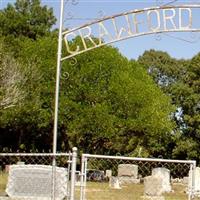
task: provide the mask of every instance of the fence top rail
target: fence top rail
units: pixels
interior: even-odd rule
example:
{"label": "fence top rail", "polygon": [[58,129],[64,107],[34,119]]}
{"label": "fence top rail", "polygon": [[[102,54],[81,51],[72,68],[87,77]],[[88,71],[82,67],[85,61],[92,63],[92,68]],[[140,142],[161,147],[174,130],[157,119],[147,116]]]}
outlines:
{"label": "fence top rail", "polygon": [[179,163],[188,164],[192,164],[196,165],[196,161],[194,160],[180,160],[166,159],[150,158],[142,158],[132,157],[118,156],[114,156],[102,155],[82,154],[83,158],[85,157],[86,158],[95,158],[110,159],[123,160],[138,161],[142,161],[146,162],[145,161],[157,162],[174,163]]}
{"label": "fence top rail", "polygon": [[3,156],[22,156],[20,157],[27,156],[43,156],[48,157],[46,156],[52,157],[57,156],[55,157],[64,156],[70,156],[73,154],[71,153],[55,153],[57,154],[51,153],[0,153],[0,157]]}

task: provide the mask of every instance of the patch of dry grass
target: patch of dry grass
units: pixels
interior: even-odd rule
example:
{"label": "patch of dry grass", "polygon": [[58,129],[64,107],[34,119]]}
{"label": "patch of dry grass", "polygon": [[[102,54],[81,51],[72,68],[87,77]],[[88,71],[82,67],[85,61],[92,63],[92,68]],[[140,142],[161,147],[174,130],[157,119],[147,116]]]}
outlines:
{"label": "patch of dry grass", "polygon": [[139,199],[141,195],[142,197],[143,191],[143,185],[138,184],[133,185],[125,186],[121,189],[114,189],[110,188],[108,183],[88,183],[87,185],[86,194],[87,196],[87,200],[125,200],[134,199],[132,198]]}
{"label": "patch of dry grass", "polygon": [[[144,185],[142,184],[133,184],[121,187],[123,188],[121,189],[114,189],[110,188],[108,183],[91,182],[87,182],[86,191],[86,199],[89,200],[145,200],[142,198],[144,190]],[[165,194],[165,200],[188,200],[188,196],[185,192],[185,188],[183,185],[179,184],[175,184],[172,188],[174,192],[172,193]],[[0,194],[5,192],[7,182],[8,174],[0,172]],[[75,199],[78,200],[80,199],[80,187],[76,187]],[[196,198],[193,200],[200,200],[200,198]]]}
{"label": "patch of dry grass", "polygon": [[173,192],[166,194],[165,197],[166,200],[188,200],[188,194],[186,194],[186,187],[181,184],[174,184],[172,187]]}
{"label": "patch of dry grass", "polygon": [[[143,195],[144,189],[144,185],[142,184],[133,184],[122,187],[122,189],[112,189],[110,188],[108,183],[88,182],[87,181],[86,192],[86,199],[89,200],[144,200]],[[188,200],[188,196],[185,192],[185,187],[182,185],[173,185],[173,193],[169,193],[164,195],[165,196],[165,200]],[[76,192],[78,195],[79,189]]]}
{"label": "patch of dry grass", "polygon": [[5,191],[7,182],[8,174],[6,173],[0,172],[0,193],[6,192]]}

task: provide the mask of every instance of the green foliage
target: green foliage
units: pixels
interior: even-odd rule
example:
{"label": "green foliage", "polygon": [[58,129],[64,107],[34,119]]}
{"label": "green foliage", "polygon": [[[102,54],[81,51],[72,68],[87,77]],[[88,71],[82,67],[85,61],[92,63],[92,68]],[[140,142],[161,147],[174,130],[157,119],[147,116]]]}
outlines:
{"label": "green foliage", "polygon": [[[119,53],[117,49],[110,46],[106,46],[78,56],[73,60],[69,60],[62,63],[60,90],[58,134],[58,149],[67,152],[72,146],[76,146],[83,152],[109,154],[123,154],[135,156],[157,156],[181,158],[200,159],[198,153],[200,138],[200,104],[199,87],[200,53],[191,60],[177,60],[172,58],[166,53],[152,50],[146,52],[136,61],[129,61]],[[42,6],[39,0],[17,0],[14,5],[9,4],[6,8],[0,11],[0,68],[1,66],[0,87],[0,149],[8,151],[8,149],[26,151],[39,149],[39,151],[52,149],[52,142],[55,84],[57,41],[57,31],[51,31],[52,26],[55,22],[52,9]],[[72,49],[78,45],[82,46],[81,37],[76,37],[70,44]],[[89,47],[91,41],[86,41]],[[8,104],[4,103],[9,98]]]}
{"label": "green foliage", "polygon": [[0,34],[4,36],[6,36],[10,35],[16,37],[24,36],[30,38],[35,39],[39,36],[43,36],[50,32],[50,29],[52,26],[56,21],[55,17],[53,15],[53,11],[50,7],[50,9],[45,6],[41,6],[40,1],[41,0],[17,0],[15,4],[14,5],[10,4],[4,9],[0,11]]}
{"label": "green foliage", "polygon": [[[168,144],[171,139],[171,132],[173,125],[170,119],[170,114],[172,111],[169,98],[163,94],[141,66],[135,62],[129,61],[122,56],[116,49],[107,46],[81,55],[77,57],[77,63],[73,64],[71,60],[63,62],[60,89],[59,124],[59,149],[64,151],[73,146],[78,146],[80,150],[87,152],[100,153],[112,153],[135,154],[140,146],[143,149],[141,155],[152,155],[156,156],[162,154],[167,156],[166,149]],[[26,39],[20,41],[20,51],[17,52],[17,60],[27,72],[24,87],[25,95],[22,106],[14,107],[7,110],[4,114],[6,120],[2,126],[4,134],[14,135],[16,142],[14,150],[23,146],[22,150],[39,149],[39,150],[51,148],[52,138],[54,100],[54,95],[57,42],[57,37],[54,32],[50,36],[39,38],[35,41],[34,40]],[[77,38],[72,45],[80,42],[80,38]],[[64,75],[69,73],[69,77]],[[13,143],[9,145],[13,148]]]}
{"label": "green foliage", "polygon": [[[41,124],[40,120],[42,117],[40,107],[41,102],[38,94],[37,85],[40,82],[41,76],[37,67],[37,63],[32,61],[31,59],[22,61],[18,58],[15,62],[20,64],[15,67],[12,57],[8,60],[10,61],[5,64],[4,72],[5,74],[9,72],[8,70],[12,69],[11,71],[12,75],[11,77],[7,77],[7,80],[12,81],[12,76],[14,77],[16,81],[10,83],[11,90],[6,87],[8,84],[4,86],[8,92],[9,96],[7,95],[11,100],[9,105],[2,109],[1,110],[1,117],[0,124],[2,129],[1,134],[2,138],[1,141],[7,144],[7,140],[12,140],[11,145],[13,149],[17,148],[26,144],[30,147],[32,142],[34,143],[31,138],[33,137],[37,138],[38,134],[34,135],[37,130],[36,124]],[[2,100],[6,98],[5,94],[2,94]],[[11,63],[11,66],[8,64]],[[14,145],[12,144],[14,141]]]}
{"label": "green foliage", "polygon": [[169,87],[183,76],[185,72],[185,67],[187,63],[187,61],[183,60],[177,60],[173,58],[171,58],[166,52],[151,50],[149,51],[145,51],[143,55],[139,57],[138,62],[144,66],[148,71],[148,72],[153,78],[156,83],[164,90],[168,90]]}
{"label": "green foliage", "polygon": [[6,49],[3,44],[1,40],[0,43],[0,109],[3,110],[5,109],[19,104],[20,101],[23,100],[24,96],[21,85],[24,78],[24,74],[21,69],[21,67],[17,61],[13,58],[12,54],[8,53],[9,52],[5,53]]}
{"label": "green foliage", "polygon": [[[200,53],[191,60],[176,60],[172,58],[167,54],[162,52],[157,52],[153,50],[144,53],[144,55],[139,58],[139,62],[145,66],[148,70],[150,75],[153,77],[155,82],[161,87],[163,91],[171,97],[173,102],[177,109],[177,111],[174,115],[174,119],[177,124],[177,129],[174,130],[175,134],[174,139],[174,145],[173,156],[177,158],[186,159],[200,159],[198,152],[199,148],[200,134],[200,85],[199,77],[200,71]],[[164,79],[166,84],[159,84],[163,82]]]}
{"label": "green foliage", "polygon": [[[173,124],[170,119],[170,114],[173,108],[170,104],[170,99],[161,92],[153,82],[142,67],[135,62],[129,61],[119,54],[117,50],[110,47],[104,47],[77,57],[77,63],[75,66],[63,65],[63,73],[67,71],[70,75],[67,80],[63,80],[61,84],[62,90],[60,109],[61,117],[67,117],[66,121],[60,122],[67,126],[66,133],[69,138],[71,146],[77,146],[87,152],[100,153],[106,153],[110,154],[119,152],[125,154],[134,152],[138,145],[143,146],[151,155],[164,154],[167,144],[169,141]],[[79,39],[73,43],[79,42]],[[157,147],[153,147],[156,143]]]}

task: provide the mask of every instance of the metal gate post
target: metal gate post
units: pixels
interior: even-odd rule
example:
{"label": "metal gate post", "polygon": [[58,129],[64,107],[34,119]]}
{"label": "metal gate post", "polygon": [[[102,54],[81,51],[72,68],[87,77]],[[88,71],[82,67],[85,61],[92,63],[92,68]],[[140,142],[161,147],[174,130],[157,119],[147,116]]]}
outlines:
{"label": "metal gate post", "polygon": [[74,192],[75,194],[75,188],[76,174],[76,170],[77,154],[77,149],[75,146],[72,150],[72,161],[71,176],[71,185],[70,196],[70,200],[74,200],[75,199],[74,196],[75,198]]}
{"label": "metal gate post", "polygon": [[72,154],[70,150],[68,160],[67,164],[68,162],[67,172],[67,176],[68,174],[67,179],[67,200],[70,200],[70,188],[71,190],[70,185],[71,187],[70,183],[70,180],[71,176],[70,178],[71,174],[70,174],[72,159]]}
{"label": "metal gate post", "polygon": [[89,154],[82,154],[81,169],[81,181],[80,196],[80,200],[86,200],[85,193],[86,193],[85,189],[86,191],[87,176],[87,158],[88,160],[87,155]]}
{"label": "metal gate post", "polygon": [[188,191],[189,189],[188,194],[188,200],[192,200],[195,196],[195,173],[196,165],[196,161],[195,161],[191,164],[190,165],[190,172],[189,176]]}
{"label": "metal gate post", "polygon": [[190,180],[191,184],[191,190],[189,199],[193,199],[195,196],[195,175],[196,165],[196,161],[194,161],[191,165],[191,182]]}
{"label": "metal gate post", "polygon": [[53,155],[52,170],[52,190],[51,193],[52,191],[51,198],[53,200],[55,200],[56,196],[56,154]]}
{"label": "metal gate post", "polygon": [[85,200],[85,194],[86,180],[87,164],[87,158],[83,153],[81,161],[81,183],[80,187],[81,185],[80,192],[80,200]]}

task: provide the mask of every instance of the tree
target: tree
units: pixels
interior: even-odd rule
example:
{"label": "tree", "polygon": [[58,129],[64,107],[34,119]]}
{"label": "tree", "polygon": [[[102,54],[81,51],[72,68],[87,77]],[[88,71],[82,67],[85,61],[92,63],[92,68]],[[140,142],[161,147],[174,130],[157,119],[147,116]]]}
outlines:
{"label": "tree", "polygon": [[181,78],[184,74],[186,69],[187,61],[183,60],[177,60],[173,58],[171,58],[166,52],[151,50],[149,51],[145,51],[143,55],[139,57],[138,62],[143,65],[148,72],[149,75],[152,76],[157,85],[159,85],[163,90],[167,91],[171,85],[172,85]]}
{"label": "tree", "polygon": [[[119,152],[125,154],[134,154],[140,146],[144,152],[148,155],[152,155],[157,156],[161,154],[168,157],[166,149],[170,140],[173,124],[170,119],[170,115],[173,109],[170,104],[170,99],[162,93],[142,67],[135,62],[131,62],[119,54],[118,50],[108,46],[83,54],[77,57],[77,62],[75,66],[63,63],[63,72],[68,72],[69,76],[67,80],[63,80],[61,84],[62,89],[61,94],[60,113],[62,120],[60,123],[65,127],[65,133],[72,146],[77,146],[86,152],[95,153],[107,153],[113,154]],[[71,45],[77,44],[80,40],[78,37]]]}
{"label": "tree", "polygon": [[[199,148],[199,129],[200,131],[199,122],[199,104],[200,100],[199,89],[199,74],[200,70],[199,61],[200,56],[199,54],[190,60],[176,60],[172,58],[167,54],[163,52],[157,52],[153,50],[144,53],[144,55],[139,58],[139,62],[145,66],[149,73],[154,79],[155,82],[161,87],[164,92],[172,98],[173,103],[176,107],[177,112],[174,113],[174,120],[176,121],[177,127],[174,131],[174,142],[173,157],[181,159],[195,159],[198,161],[200,158],[198,154]],[[162,83],[164,79],[165,84]]]}
{"label": "tree", "polygon": [[[24,111],[29,112],[29,115],[32,114],[34,109],[30,110],[27,105],[31,106],[35,105],[32,103],[37,100],[37,95],[33,95],[31,99],[31,90],[33,94],[34,89],[34,82],[38,82],[41,76],[38,72],[35,60],[34,62],[30,59],[23,62],[18,59],[14,58],[13,54],[4,46],[3,42],[1,42],[0,57],[1,55],[0,70],[1,74],[0,79],[0,116],[1,114],[0,123],[0,127],[1,131],[0,138],[0,148],[8,146],[14,149],[17,147],[22,146],[23,128],[25,131],[25,126],[24,121],[31,123],[26,116],[27,116]],[[33,86],[32,88],[29,87]]]}
{"label": "tree", "polygon": [[22,82],[22,81],[25,78],[23,72],[22,72],[18,62],[10,55],[8,54],[3,54],[2,50],[0,56],[1,57],[0,70],[0,110],[6,109],[10,107],[18,105],[24,98],[24,93],[21,86]]}
{"label": "tree", "polygon": [[[59,141],[58,150],[66,151],[73,146],[78,146],[81,151],[93,153],[101,153],[114,154],[118,152],[125,154],[136,155],[140,152],[140,156],[145,156],[150,155],[157,156],[161,154],[166,157],[169,156],[167,151],[168,145],[171,139],[171,131],[173,127],[170,116],[173,109],[170,104],[170,99],[162,93],[160,89],[154,84],[152,80],[141,66],[135,62],[129,61],[120,54],[118,50],[109,46],[106,46],[78,56],[77,61],[73,63],[71,60],[63,62],[61,75],[58,137]],[[48,36],[42,37],[35,40],[26,39],[20,41],[21,50],[17,53],[17,60],[22,64],[23,68],[31,72],[27,76],[25,86],[25,97],[23,101],[23,106],[8,109],[4,116],[8,120],[3,124],[1,134],[12,135],[15,140],[15,144],[5,144],[15,150],[20,148],[23,150],[38,149],[39,151],[51,149],[52,141],[55,79],[56,65],[57,39],[56,34],[52,33]],[[81,43],[80,38],[76,38],[70,45],[76,45]],[[25,64],[31,62],[32,70]],[[36,75],[31,73],[36,70]]]}
{"label": "tree", "polygon": [[[200,138],[200,81],[199,83],[200,77],[200,54],[199,54],[193,58],[188,64],[186,73],[173,89],[173,95],[176,96],[177,104],[181,105],[182,111],[182,116],[183,126],[182,130],[183,134],[180,137],[182,142],[178,142],[178,143],[174,151],[174,156],[184,157],[192,159],[196,159],[198,161],[200,160],[199,153],[200,144],[199,146]],[[187,148],[185,152],[182,150],[184,150],[183,145]]]}
{"label": "tree", "polygon": [[4,9],[0,11],[0,34],[4,36],[6,36],[10,35],[16,37],[24,36],[35,40],[38,37],[43,36],[49,33],[52,26],[56,22],[56,18],[53,16],[53,12],[52,8],[47,8],[47,6],[41,6],[40,1],[41,0],[17,0],[15,4],[14,5],[10,4]]}

